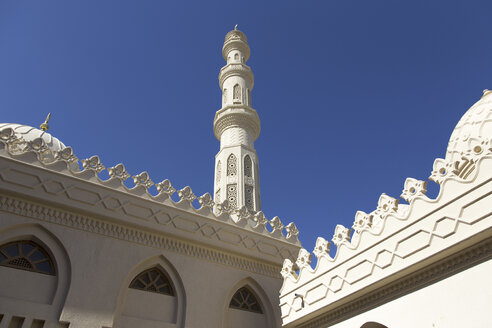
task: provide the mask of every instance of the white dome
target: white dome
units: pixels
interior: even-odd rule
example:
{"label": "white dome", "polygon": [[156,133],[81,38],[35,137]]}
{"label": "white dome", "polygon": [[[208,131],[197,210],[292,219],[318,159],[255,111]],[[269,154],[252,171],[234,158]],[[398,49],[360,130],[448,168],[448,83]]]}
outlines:
{"label": "white dome", "polygon": [[67,147],[59,140],[48,133],[39,129],[30,126],[18,124],[10,123],[0,123],[0,130],[7,128],[12,128],[17,138],[21,138],[25,141],[28,142],[38,138],[42,138],[50,151],[57,152]]}
{"label": "white dome", "polygon": [[465,155],[470,148],[477,154],[481,153],[484,150],[481,144],[491,142],[492,140],[492,90],[484,90],[484,93],[481,99],[477,102],[465,113],[456,126],[450,138],[446,154],[446,162],[453,163],[461,160],[461,156]]}

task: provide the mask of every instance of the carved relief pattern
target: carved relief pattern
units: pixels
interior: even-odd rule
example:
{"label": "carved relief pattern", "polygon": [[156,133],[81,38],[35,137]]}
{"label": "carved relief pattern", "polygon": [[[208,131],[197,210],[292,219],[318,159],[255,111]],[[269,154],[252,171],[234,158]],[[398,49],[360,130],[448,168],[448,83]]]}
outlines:
{"label": "carved relief pattern", "polygon": [[101,162],[98,156],[96,154],[88,159],[83,159],[82,161],[82,165],[84,169],[92,170],[98,173],[99,173],[106,168],[104,166]]}
{"label": "carved relief pattern", "polygon": [[132,177],[134,182],[136,186],[142,186],[147,189],[151,187],[154,184],[151,180],[147,172],[143,172],[138,175],[136,175]]}
{"label": "carved relief pattern", "polygon": [[70,163],[74,163],[78,161],[78,159],[75,155],[72,148],[71,147],[67,147],[63,149],[54,153],[56,154],[54,155],[55,159],[64,161]]}
{"label": "carved relief pattern", "polygon": [[193,193],[191,188],[188,186],[187,186],[177,192],[181,200],[185,200],[191,202],[195,199],[196,199],[196,197]]}
{"label": "carved relief pattern", "polygon": [[372,214],[368,214],[362,211],[357,211],[356,216],[355,214],[355,219],[354,223],[352,227],[357,233],[361,233],[364,230],[370,229],[372,226],[373,216]]}
{"label": "carved relief pattern", "polygon": [[198,196],[198,200],[201,206],[204,207],[213,208],[214,204],[214,202],[212,199],[211,195],[208,192],[203,195],[199,197]]}
{"label": "carved relief pattern", "polygon": [[426,194],[427,190],[427,181],[423,181],[412,178],[407,178],[404,184],[404,189],[400,197],[406,201],[410,203],[415,197],[419,196],[423,196]]}
{"label": "carved relief pattern", "polygon": [[156,184],[156,187],[160,195],[162,193],[169,195],[170,196],[175,192],[175,188],[171,185],[171,182],[167,179],[166,179],[161,182]]}
{"label": "carved relief pattern", "polygon": [[281,272],[282,277],[285,279],[289,277],[295,280],[296,280],[298,276],[294,269],[294,265],[292,261],[288,259],[285,259],[283,263],[283,266]]}
{"label": "carved relief pattern", "polygon": [[237,174],[237,163],[236,156],[233,154],[232,154],[228,157],[227,162],[227,176],[236,176]]}
{"label": "carved relief pattern", "polygon": [[290,222],[285,228],[287,232],[287,234],[286,238],[289,239],[295,237],[296,237],[299,235],[299,231],[296,226],[293,222]]}
{"label": "carved relief pattern", "polygon": [[216,191],[215,196],[215,201],[216,203],[220,203],[221,201],[221,190],[220,188]]}
{"label": "carved relief pattern", "polygon": [[311,253],[309,253],[306,249],[302,248],[299,251],[296,263],[300,270],[301,269],[310,266],[311,261],[312,257]]}
{"label": "carved relief pattern", "polygon": [[314,254],[318,259],[322,257],[329,257],[330,244],[328,241],[321,237],[318,237],[317,239],[315,248],[313,252]]}
{"label": "carved relief pattern", "polygon": [[347,228],[346,228],[342,225],[337,225],[335,229],[335,233],[332,239],[333,243],[337,246],[339,246],[343,243],[345,242],[349,242],[350,240],[351,231]]}
{"label": "carved relief pattern", "polygon": [[237,208],[238,203],[237,200],[237,184],[228,184],[227,187],[227,198],[228,202],[232,209],[233,208]]}
{"label": "carved relief pattern", "polygon": [[126,170],[126,169],[123,164],[119,164],[113,167],[108,168],[108,171],[111,178],[116,178],[121,180],[122,182],[130,177],[130,175]]}

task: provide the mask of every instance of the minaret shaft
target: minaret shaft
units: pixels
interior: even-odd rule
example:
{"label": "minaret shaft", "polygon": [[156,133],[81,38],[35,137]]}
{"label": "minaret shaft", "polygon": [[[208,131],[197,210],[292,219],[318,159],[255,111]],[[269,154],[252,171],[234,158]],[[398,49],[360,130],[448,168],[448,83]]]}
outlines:
{"label": "minaret shaft", "polygon": [[254,83],[254,77],[252,71],[245,63],[249,59],[250,51],[246,36],[241,32],[235,29],[226,35],[223,51],[223,56],[227,63],[221,70],[219,76],[219,81],[222,92],[222,108],[216,113],[214,121],[214,132],[220,143],[220,150],[216,156],[215,171],[214,199],[216,203],[222,203],[225,199],[232,206],[238,209],[245,205],[251,212],[261,211],[258,170],[258,158],[253,144],[260,132],[260,121],[256,111],[252,108],[251,93]]}

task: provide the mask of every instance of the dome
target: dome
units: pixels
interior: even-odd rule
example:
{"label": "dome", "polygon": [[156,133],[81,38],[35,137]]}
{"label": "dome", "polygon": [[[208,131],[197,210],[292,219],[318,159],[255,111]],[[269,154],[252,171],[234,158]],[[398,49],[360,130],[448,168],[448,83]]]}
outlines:
{"label": "dome", "polygon": [[0,131],[10,127],[14,132],[17,138],[22,138],[24,141],[28,142],[38,138],[42,138],[50,151],[57,152],[67,147],[62,143],[62,142],[45,131],[43,131],[33,127],[25,125],[9,123],[0,123]]}
{"label": "dome", "polygon": [[465,113],[456,126],[450,138],[446,153],[446,162],[453,163],[461,160],[461,156],[465,155],[470,150],[472,150],[474,154],[479,155],[485,150],[484,145],[492,141],[492,90],[484,90],[484,93],[480,100],[477,102]]}

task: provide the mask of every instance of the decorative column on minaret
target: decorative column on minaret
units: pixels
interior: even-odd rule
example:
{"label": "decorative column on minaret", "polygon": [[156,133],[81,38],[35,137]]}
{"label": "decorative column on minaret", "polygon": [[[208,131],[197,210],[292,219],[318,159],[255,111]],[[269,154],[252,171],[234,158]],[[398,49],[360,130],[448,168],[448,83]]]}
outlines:
{"label": "decorative column on minaret", "polygon": [[221,203],[227,199],[230,205],[238,209],[245,205],[251,212],[261,211],[258,171],[258,158],[254,146],[254,142],[260,134],[260,120],[257,113],[251,106],[251,93],[254,83],[254,78],[251,69],[245,64],[249,58],[250,51],[245,34],[238,30],[236,25],[235,29],[227,33],[223,47],[222,54],[227,63],[221,70],[219,76],[219,81],[222,92],[222,108],[216,112],[214,120],[214,134],[220,142],[220,150],[216,156],[215,167],[215,178],[214,199],[216,203]]}

